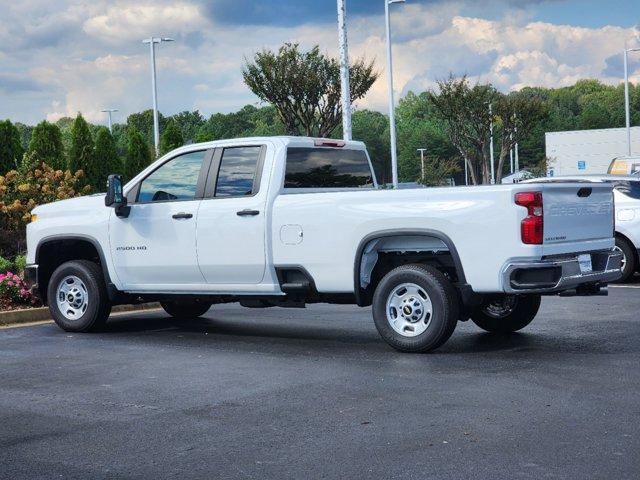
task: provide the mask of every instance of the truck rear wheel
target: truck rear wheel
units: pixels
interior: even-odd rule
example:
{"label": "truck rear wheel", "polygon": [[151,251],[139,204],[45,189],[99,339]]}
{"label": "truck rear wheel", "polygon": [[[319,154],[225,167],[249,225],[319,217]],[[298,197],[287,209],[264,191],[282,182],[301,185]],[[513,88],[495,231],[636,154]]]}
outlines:
{"label": "truck rear wheel", "polygon": [[400,266],[389,272],[379,283],[374,293],[372,310],[376,328],[384,340],[395,349],[405,352],[425,352],[433,350],[445,343],[451,336],[457,324],[459,307],[457,293],[452,285],[442,273],[433,267],[415,264]]}
{"label": "truck rear wheel", "polygon": [[111,311],[111,307],[102,270],[98,264],[87,260],[77,260],[64,263],[55,270],[49,281],[47,292],[47,296],[50,312],[56,324],[66,331],[75,332],[83,332],[96,331],[103,327],[107,320]]}
{"label": "truck rear wheel", "polygon": [[618,282],[623,283],[628,282],[634,274],[636,270],[636,258],[633,247],[623,238],[616,236],[614,249],[623,254],[622,265],[622,276]]}
{"label": "truck rear wheel", "polygon": [[511,295],[504,295],[487,301],[472,313],[471,320],[483,330],[493,333],[512,333],[521,330],[530,324],[538,313],[541,303],[541,299],[540,295],[523,295],[519,296]]}
{"label": "truck rear wheel", "polygon": [[196,318],[203,315],[211,308],[212,304],[208,302],[180,301],[172,301],[170,302],[160,302],[163,309],[172,317],[182,319]]}

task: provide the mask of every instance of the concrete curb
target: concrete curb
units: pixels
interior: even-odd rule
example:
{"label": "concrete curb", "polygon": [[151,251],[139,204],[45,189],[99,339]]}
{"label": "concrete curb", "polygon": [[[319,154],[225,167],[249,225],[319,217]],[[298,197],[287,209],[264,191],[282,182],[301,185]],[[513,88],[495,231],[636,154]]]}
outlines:
{"label": "concrete curb", "polygon": [[[0,312],[0,326],[5,326],[26,323],[30,323],[44,321],[53,321],[48,307],[43,307],[39,308],[25,309]],[[122,313],[146,310],[151,310],[160,308],[159,303],[146,303],[137,305],[121,305],[113,307],[112,313]]]}

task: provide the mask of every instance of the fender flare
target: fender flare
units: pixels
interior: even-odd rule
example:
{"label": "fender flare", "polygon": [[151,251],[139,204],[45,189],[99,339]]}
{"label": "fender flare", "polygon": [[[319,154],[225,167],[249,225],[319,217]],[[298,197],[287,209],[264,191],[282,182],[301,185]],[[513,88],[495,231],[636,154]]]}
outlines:
{"label": "fender flare", "polygon": [[[37,244],[35,255],[35,260],[36,264],[40,265],[40,251],[42,247],[49,243],[60,241],[84,241],[89,243],[94,247],[98,254],[103,272],[105,282],[110,300],[114,299],[117,293],[117,289],[111,280],[108,268],[106,256],[100,242],[93,237],[87,235],[77,234],[68,235],[66,234],[60,234],[43,237]],[[38,283],[40,283],[40,279],[38,277]]]}
{"label": "fender flare", "polygon": [[419,236],[432,237],[442,241],[447,247],[453,260],[459,284],[466,284],[466,279],[461,261],[457,250],[453,242],[450,237],[440,231],[428,229],[393,229],[391,230],[384,230],[371,233],[364,237],[359,243],[354,261],[354,294],[356,299],[356,303],[360,306],[364,305],[361,293],[360,275],[361,263],[364,250],[367,244],[374,240],[387,237],[404,236]]}

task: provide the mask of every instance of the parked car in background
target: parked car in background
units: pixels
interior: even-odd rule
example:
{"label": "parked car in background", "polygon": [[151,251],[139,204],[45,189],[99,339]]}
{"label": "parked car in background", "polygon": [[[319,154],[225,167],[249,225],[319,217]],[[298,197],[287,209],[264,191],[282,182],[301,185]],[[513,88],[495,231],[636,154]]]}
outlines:
{"label": "parked car in background", "polygon": [[640,175],[588,175],[582,176],[551,177],[529,180],[522,183],[556,182],[602,182],[614,185],[614,199],[616,215],[615,224],[615,231],[616,249],[623,254],[623,276],[619,282],[628,282],[636,272],[640,271]]}
{"label": "parked car in background", "polygon": [[607,172],[609,175],[622,176],[626,176],[630,175],[637,176],[640,174],[640,157],[619,157],[612,160]]}

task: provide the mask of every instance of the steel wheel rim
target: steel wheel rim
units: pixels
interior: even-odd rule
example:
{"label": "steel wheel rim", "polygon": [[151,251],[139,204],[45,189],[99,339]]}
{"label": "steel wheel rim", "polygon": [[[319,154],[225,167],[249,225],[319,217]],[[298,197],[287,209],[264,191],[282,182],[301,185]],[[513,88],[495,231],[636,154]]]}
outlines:
{"label": "steel wheel rim", "polygon": [[621,247],[616,246],[614,247],[614,251],[620,252],[622,256],[621,263],[621,270],[624,272],[626,268],[627,262],[627,258],[624,251],[620,248]]}
{"label": "steel wheel rim", "polygon": [[386,306],[386,315],[388,323],[395,332],[405,337],[415,337],[425,332],[428,328],[431,322],[433,315],[433,305],[430,298],[425,289],[413,283],[403,283],[393,288],[387,299]]}
{"label": "steel wheel rim", "polygon": [[89,303],[89,297],[87,288],[83,281],[76,276],[72,275],[65,277],[58,285],[57,290],[57,307],[61,314],[68,320],[77,320],[81,318],[87,310]]}
{"label": "steel wheel rim", "polygon": [[514,312],[517,306],[518,302],[518,298],[515,296],[507,296],[501,299],[497,300],[490,303],[483,308],[484,313],[493,318],[499,319],[504,318],[508,316]]}

